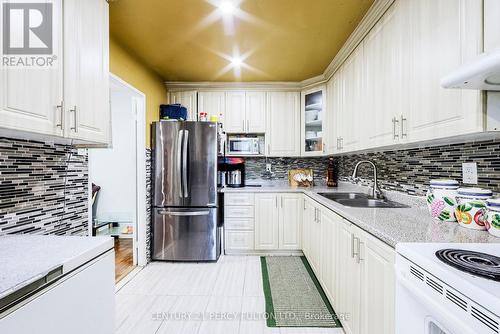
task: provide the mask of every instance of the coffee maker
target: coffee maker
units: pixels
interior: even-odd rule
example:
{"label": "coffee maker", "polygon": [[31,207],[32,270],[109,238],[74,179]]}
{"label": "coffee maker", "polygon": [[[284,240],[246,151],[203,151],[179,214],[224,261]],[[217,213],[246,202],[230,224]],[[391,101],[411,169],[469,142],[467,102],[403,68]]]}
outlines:
{"label": "coffee maker", "polygon": [[227,187],[237,188],[245,186],[245,166],[244,159],[240,158],[223,158],[219,160],[218,169],[218,186],[222,187],[226,186]]}

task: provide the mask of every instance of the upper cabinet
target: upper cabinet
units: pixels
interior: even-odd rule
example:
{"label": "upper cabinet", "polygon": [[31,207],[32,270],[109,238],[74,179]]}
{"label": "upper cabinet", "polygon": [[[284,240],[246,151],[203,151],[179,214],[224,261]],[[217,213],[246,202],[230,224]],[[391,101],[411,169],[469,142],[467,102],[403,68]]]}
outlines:
{"label": "upper cabinet", "polygon": [[108,3],[103,0],[64,0],[64,16],[71,19],[64,20],[64,52],[65,56],[64,69],[64,105],[66,118],[65,127],[68,137],[76,139],[106,143],[110,141],[111,126],[110,122],[109,87],[109,22]]}
{"label": "upper cabinet", "polygon": [[227,91],[226,96],[225,121],[224,127],[226,132],[231,133],[264,133],[266,130],[266,92],[248,91]]}
{"label": "upper cabinet", "polygon": [[267,156],[283,157],[290,156],[300,156],[300,93],[296,92],[267,92],[267,106],[268,116],[266,136],[267,150]]}
{"label": "upper cabinet", "polygon": [[174,104],[175,103],[180,104],[185,107],[186,107],[188,115],[187,116],[187,120],[192,121],[197,121],[197,91],[193,90],[189,90],[191,91],[171,92],[169,94],[169,99],[170,103]]}
{"label": "upper cabinet", "polygon": [[216,116],[219,118],[219,122],[225,124],[225,117],[224,113],[225,107],[225,92],[221,91],[203,91],[198,93],[198,113],[207,112],[209,120],[211,116]]}
{"label": "upper cabinet", "polygon": [[[6,66],[1,67],[0,115],[0,127],[31,132],[41,134],[76,139],[78,143],[109,144],[110,140],[109,73],[109,40],[108,5],[105,0],[65,0],[63,9],[62,1],[51,1],[43,10],[44,14],[52,11],[53,33],[51,41],[40,41],[45,46],[52,44],[51,58],[54,65],[36,69],[32,67]],[[11,16],[12,12],[2,13],[2,17]],[[38,57],[47,59],[46,54]],[[2,11],[8,7],[2,6]]]}
{"label": "upper cabinet", "polygon": [[[54,66],[35,70],[29,67],[11,66],[0,66],[0,77],[1,81],[0,90],[0,127],[49,135],[62,136],[63,132],[63,70],[63,37],[62,0],[52,2],[53,31],[52,46],[52,54],[57,56]],[[0,6],[0,19],[12,13],[3,13],[7,6]],[[6,5],[15,1],[5,1]]]}
{"label": "upper cabinet", "polygon": [[325,93],[326,91],[324,86],[320,86],[306,91],[303,91],[301,95],[301,132],[302,144],[301,152],[302,156],[307,156],[322,155],[325,151],[324,133],[326,135],[325,126],[326,123],[325,118],[326,112],[325,105],[326,98]]}
{"label": "upper cabinet", "polygon": [[468,0],[413,0],[411,1],[400,1],[401,14],[409,30],[410,41],[409,52],[405,53],[408,62],[404,67],[402,82],[409,83],[407,89],[410,94],[403,110],[404,118],[400,124],[400,136],[404,139],[411,142],[445,137],[476,132],[483,130],[483,119],[481,95],[479,90],[445,89],[439,85],[442,77],[482,52],[482,1]]}

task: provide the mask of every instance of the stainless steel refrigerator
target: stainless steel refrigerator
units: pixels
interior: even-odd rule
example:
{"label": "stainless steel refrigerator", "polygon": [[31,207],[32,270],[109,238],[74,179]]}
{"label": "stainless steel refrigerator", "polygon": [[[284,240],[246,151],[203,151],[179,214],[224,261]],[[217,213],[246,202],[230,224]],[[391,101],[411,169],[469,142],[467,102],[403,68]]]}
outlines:
{"label": "stainless steel refrigerator", "polygon": [[209,122],[180,122],[161,121],[152,123],[152,149],[153,185],[152,260],[181,261],[216,261],[220,255],[221,247],[221,229],[218,225],[217,212],[217,124]]}

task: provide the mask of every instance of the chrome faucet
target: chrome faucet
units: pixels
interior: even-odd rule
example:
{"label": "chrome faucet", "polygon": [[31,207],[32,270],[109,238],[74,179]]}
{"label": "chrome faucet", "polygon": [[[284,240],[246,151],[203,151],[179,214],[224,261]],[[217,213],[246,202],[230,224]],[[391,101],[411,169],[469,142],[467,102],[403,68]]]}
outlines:
{"label": "chrome faucet", "polygon": [[372,162],[367,160],[364,160],[360,161],[356,164],[352,175],[352,179],[356,181],[357,177],[358,168],[361,164],[366,163],[370,164],[373,168],[374,172],[374,181],[372,191],[372,197],[376,199],[384,199],[384,196],[380,190],[378,186],[377,169],[376,165]]}

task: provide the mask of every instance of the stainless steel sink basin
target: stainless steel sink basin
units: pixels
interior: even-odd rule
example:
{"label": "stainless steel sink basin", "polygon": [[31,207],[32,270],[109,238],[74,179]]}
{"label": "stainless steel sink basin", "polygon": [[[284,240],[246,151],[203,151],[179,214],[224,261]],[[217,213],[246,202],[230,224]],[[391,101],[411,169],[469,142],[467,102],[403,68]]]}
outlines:
{"label": "stainless steel sink basin", "polygon": [[352,199],[348,198],[340,198],[338,199],[333,199],[338,203],[348,207],[371,208],[404,208],[409,207],[403,204],[391,201],[369,198],[356,198]]}
{"label": "stainless steel sink basin", "polygon": [[340,192],[336,193],[317,193],[320,195],[328,199],[336,201],[336,200],[341,199],[351,199],[364,198],[368,198],[370,197],[366,194],[362,193],[343,193]]}

